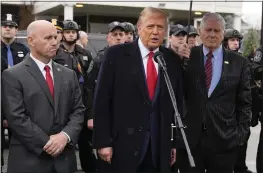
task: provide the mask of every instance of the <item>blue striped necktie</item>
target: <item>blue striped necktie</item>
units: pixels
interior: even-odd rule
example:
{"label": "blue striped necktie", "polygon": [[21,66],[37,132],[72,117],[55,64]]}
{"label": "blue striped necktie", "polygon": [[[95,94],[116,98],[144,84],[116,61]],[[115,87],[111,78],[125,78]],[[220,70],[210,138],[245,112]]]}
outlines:
{"label": "blue striped necktie", "polygon": [[12,52],[11,51],[10,46],[6,46],[7,48],[7,53],[8,61],[8,65],[11,67],[14,65],[13,60]]}

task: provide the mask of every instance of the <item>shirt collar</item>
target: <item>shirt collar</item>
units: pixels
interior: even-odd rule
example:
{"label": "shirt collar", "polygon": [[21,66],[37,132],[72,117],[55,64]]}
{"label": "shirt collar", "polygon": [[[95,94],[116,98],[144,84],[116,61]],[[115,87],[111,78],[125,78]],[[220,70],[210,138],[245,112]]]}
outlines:
{"label": "shirt collar", "polygon": [[[213,51],[213,53],[214,59],[218,59],[220,57],[218,55],[222,54],[223,50],[222,45],[222,43],[218,48]],[[209,49],[203,45],[203,51],[205,57],[209,52]]]}
{"label": "shirt collar", "polygon": [[[138,44],[142,58],[147,58],[148,56],[146,55],[148,55],[150,51],[144,46],[140,38],[138,40]],[[159,51],[159,47],[153,51],[154,53],[158,51]]]}
{"label": "shirt collar", "polygon": [[45,66],[48,65],[49,66],[51,71],[53,70],[52,67],[52,60],[50,60],[48,64],[46,64],[40,61],[34,57],[33,56],[30,52],[30,57],[32,57],[32,58],[38,66],[39,67],[41,71],[43,71]]}

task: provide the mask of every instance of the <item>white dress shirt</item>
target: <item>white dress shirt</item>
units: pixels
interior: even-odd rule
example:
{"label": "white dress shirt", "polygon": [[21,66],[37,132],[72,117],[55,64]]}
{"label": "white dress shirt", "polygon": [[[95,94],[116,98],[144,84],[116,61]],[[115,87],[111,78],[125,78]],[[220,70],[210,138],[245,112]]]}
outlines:
{"label": "white dress shirt", "polygon": [[[30,57],[32,58],[39,68],[45,79],[46,79],[46,73],[45,69],[44,69],[46,65],[50,67],[50,72],[53,82],[53,87],[54,85],[54,80],[53,71],[52,64],[52,60],[50,60],[48,64],[46,64],[33,57],[31,53],[30,52]],[[68,138],[68,142],[70,142],[70,138],[68,134],[62,131]]]}
{"label": "white dress shirt", "polygon": [[[149,57],[148,53],[149,55],[150,52],[143,44],[140,38],[139,37],[138,44],[142,58],[145,71],[145,74],[147,78],[147,62]],[[153,60],[156,70],[156,71],[158,75],[158,70],[159,66],[158,68],[158,63],[157,63]],[[156,49],[153,51],[151,52],[155,52],[154,53],[160,50],[159,49],[158,47],[157,49]]]}

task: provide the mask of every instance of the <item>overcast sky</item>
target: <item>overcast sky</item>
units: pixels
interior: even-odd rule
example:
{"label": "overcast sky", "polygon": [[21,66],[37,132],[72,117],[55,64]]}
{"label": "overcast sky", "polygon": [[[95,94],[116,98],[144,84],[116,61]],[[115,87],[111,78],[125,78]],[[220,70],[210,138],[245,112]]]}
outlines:
{"label": "overcast sky", "polygon": [[254,26],[256,26],[260,28],[261,26],[261,14],[262,6],[262,2],[243,2],[243,10],[242,8],[243,14],[243,18],[246,22],[250,23]]}

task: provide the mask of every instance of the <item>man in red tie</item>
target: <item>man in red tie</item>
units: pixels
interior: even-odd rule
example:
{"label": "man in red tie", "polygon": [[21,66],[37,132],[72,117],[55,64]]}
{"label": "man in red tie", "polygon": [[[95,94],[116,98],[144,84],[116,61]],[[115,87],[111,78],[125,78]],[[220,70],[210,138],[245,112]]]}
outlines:
{"label": "man in red tie", "polygon": [[105,53],[105,60],[102,64],[96,87],[94,105],[94,127],[93,146],[98,150],[98,154],[101,160],[101,172],[170,172],[171,166],[175,161],[175,144],[171,140],[171,123],[173,123],[173,116],[174,112],[165,81],[160,68],[153,58],[155,52],[160,51],[164,54],[164,60],[166,61],[168,73],[175,92],[180,113],[182,109],[182,70],[180,64],[176,61],[180,57],[174,58],[175,54],[170,50],[161,46],[167,31],[168,23],[168,14],[157,8],[147,7],[141,13],[137,23],[139,38],[131,43],[117,45],[109,48]]}
{"label": "man in red tie", "polygon": [[79,133],[82,127],[85,108],[82,103],[82,99],[77,77],[73,71],[52,61],[52,58],[56,55],[57,47],[57,30],[53,24],[44,20],[39,20],[31,23],[28,27],[27,31],[28,43],[30,47],[30,53],[23,62],[8,69],[3,72],[2,83],[2,99],[4,99],[3,108],[10,127],[13,133],[10,143],[8,165],[7,173],[34,173],[38,172],[47,173],[71,173],[76,171],[76,160],[74,146],[77,142]]}
{"label": "man in red tie", "polygon": [[199,33],[203,44],[199,46],[194,47],[190,50],[187,43],[179,48],[179,54],[183,57],[190,57],[184,73],[185,106],[187,112],[184,118],[183,122],[187,127],[185,131],[196,165],[195,169],[190,167],[185,149],[183,145],[178,145],[177,150],[177,163],[179,166],[180,173],[233,173],[239,148],[248,140],[251,115],[250,66],[247,59],[236,53],[223,48],[222,43],[224,37],[225,25],[225,20],[220,14],[214,13],[208,13],[203,16],[201,21]]}

